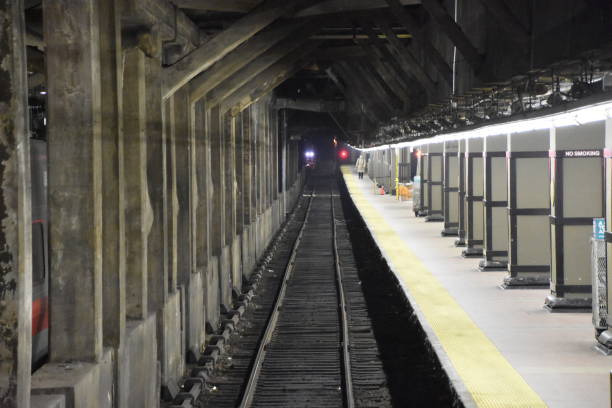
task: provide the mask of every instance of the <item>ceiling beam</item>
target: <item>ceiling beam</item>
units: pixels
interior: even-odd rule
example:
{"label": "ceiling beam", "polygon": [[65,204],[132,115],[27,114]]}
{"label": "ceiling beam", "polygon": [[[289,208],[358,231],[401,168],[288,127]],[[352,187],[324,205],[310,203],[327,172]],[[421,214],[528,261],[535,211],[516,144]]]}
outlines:
{"label": "ceiling beam", "polygon": [[457,48],[471,66],[475,72],[479,71],[483,62],[483,58],[458,24],[450,16],[445,8],[440,4],[438,0],[422,0],[422,6],[433,18],[438,24],[442,30],[451,41]]}
{"label": "ceiling beam", "polygon": [[424,88],[428,90],[430,94],[434,94],[436,85],[425,69],[423,65],[414,55],[414,54],[410,48],[396,37],[391,27],[385,19],[381,18],[377,18],[375,22],[382,32],[386,33],[389,47],[396,57],[403,60],[404,64],[408,67],[413,75],[417,78]]}
{"label": "ceiling beam", "polygon": [[425,33],[418,21],[405,9],[399,0],[385,0],[389,6],[392,13],[403,26],[413,34],[413,36],[426,56],[428,57],[439,72],[442,77],[449,85],[452,84],[452,79],[453,73],[451,68],[442,56],[429,40],[427,33]]}
{"label": "ceiling beam", "polygon": [[317,59],[326,60],[335,60],[349,58],[354,58],[363,57],[368,55],[361,46],[351,45],[349,46],[340,46],[324,48],[319,50],[316,54]]}
{"label": "ceiling beam", "polygon": [[132,26],[140,28],[143,25],[150,27],[158,27],[163,41],[173,39],[178,43],[188,43],[191,49],[200,45],[200,32],[196,24],[181,11],[174,8],[171,3],[166,0],[123,0],[121,15],[123,28]]}
{"label": "ceiling beam", "polygon": [[[403,61],[403,55],[393,56],[387,47],[386,42],[378,38],[375,33],[371,24],[365,20],[360,20],[359,22],[362,28],[369,38],[373,45],[372,48],[374,51],[385,64],[391,68],[401,80],[408,78],[414,83],[418,84],[418,87],[428,91],[427,83],[422,83],[415,77],[409,64]],[[407,82],[407,89],[410,89],[412,84]]]}
{"label": "ceiling beam", "polygon": [[258,0],[171,0],[177,7],[189,9],[214,11],[223,12],[239,12],[246,13],[250,11],[261,2]]}
{"label": "ceiling beam", "polygon": [[370,57],[370,61],[373,66],[385,80],[389,83],[393,90],[402,100],[409,101],[415,96],[411,93],[409,84],[405,83],[402,77],[399,77],[388,64],[384,63],[379,50],[370,44],[364,41],[358,41],[357,43],[361,46],[365,53]]}
{"label": "ceiling beam", "polygon": [[344,101],[339,101],[319,99],[301,99],[277,98],[274,104],[274,109],[289,109],[316,112],[337,112],[344,111],[345,107]]}
{"label": "ceiling beam", "polygon": [[291,22],[281,22],[275,23],[269,28],[259,33],[249,40],[242,44],[222,59],[218,61],[207,70],[201,73],[190,82],[190,98],[193,103],[204,96],[213,88],[234,74],[268,50],[280,41],[285,39],[311,20],[305,20],[301,23]]}
{"label": "ceiling beam", "polygon": [[494,17],[500,25],[504,26],[508,29],[515,35],[523,39],[529,38],[529,31],[521,22],[503,0],[480,0],[480,2],[488,13]]}
{"label": "ceiling beam", "polygon": [[370,111],[375,117],[374,125],[375,124],[382,122],[388,118],[387,113],[378,105],[374,103],[372,96],[367,93],[362,85],[358,76],[356,76],[346,62],[340,62],[334,65],[335,68],[348,86],[347,92],[351,92],[359,98],[361,103],[368,106]]}
{"label": "ceiling beam", "polygon": [[206,97],[207,107],[215,106],[234,92],[271,66],[289,54],[309,41],[309,36],[319,28],[318,24],[306,24],[301,27],[291,36],[286,38],[262,54],[260,56],[228,78],[223,81],[207,93]]}
{"label": "ceiling beam", "polygon": [[[330,67],[325,70],[325,72],[330,79],[344,95],[347,102],[351,95],[344,83],[340,80],[334,71],[332,67]],[[373,112],[369,110],[369,106],[367,110],[363,106],[368,104],[362,103],[360,107],[362,112],[365,116],[372,124],[376,124],[379,120]]]}
{"label": "ceiling beam", "polygon": [[[296,17],[302,17],[326,14],[332,14],[350,11],[368,10],[382,8],[386,8],[387,6],[385,0],[329,0],[322,3],[305,9],[296,14]],[[420,4],[421,0],[398,0],[403,5],[416,5]]]}
{"label": "ceiling beam", "polygon": [[231,110],[231,114],[235,115],[275,88],[309,63],[309,56],[322,43],[318,41],[310,41],[285,56],[235,91],[221,102],[221,112],[224,113]]}
{"label": "ceiling beam", "polygon": [[403,108],[403,100],[395,94],[393,92],[388,84],[374,68],[365,60],[360,60],[352,65],[355,73],[361,77],[363,82],[369,85],[382,104],[386,107],[390,115],[393,116],[401,112]]}
{"label": "ceiling beam", "polygon": [[176,63],[164,69],[162,92],[163,97],[166,98],[171,95],[201,72],[205,70],[274,21],[285,14],[294,12],[299,6],[301,2],[288,2],[284,0],[268,0],[234,23],[230,27],[218,34],[208,42],[202,45]]}

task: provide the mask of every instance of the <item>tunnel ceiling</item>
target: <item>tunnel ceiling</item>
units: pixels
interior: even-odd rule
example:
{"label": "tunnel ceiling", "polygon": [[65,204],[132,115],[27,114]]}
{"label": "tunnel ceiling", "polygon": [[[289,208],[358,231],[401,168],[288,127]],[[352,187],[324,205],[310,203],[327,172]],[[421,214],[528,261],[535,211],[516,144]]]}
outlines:
{"label": "tunnel ceiling", "polygon": [[[253,59],[252,64],[260,63],[262,58],[275,58],[286,67],[275,74],[272,88],[280,108],[320,112],[332,119],[324,122],[336,127],[342,138],[353,144],[371,145],[416,138],[552,107],[603,97],[612,86],[612,4],[607,0],[468,0],[294,0],[127,0],[122,16],[126,33],[148,24],[147,15],[162,21],[164,65],[171,67],[240,25],[253,30],[250,38],[236,49],[258,46],[258,42],[270,41],[267,52]],[[44,45],[39,1],[26,0],[30,83],[35,97],[44,86]],[[280,10],[279,17],[254,29],[262,15]]]}

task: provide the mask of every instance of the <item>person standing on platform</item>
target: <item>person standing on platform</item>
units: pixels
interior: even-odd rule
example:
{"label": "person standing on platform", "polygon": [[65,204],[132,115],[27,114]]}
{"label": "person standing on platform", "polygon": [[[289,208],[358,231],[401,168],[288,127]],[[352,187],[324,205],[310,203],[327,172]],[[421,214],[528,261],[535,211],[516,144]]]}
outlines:
{"label": "person standing on platform", "polygon": [[363,154],[361,155],[360,155],[356,162],[356,171],[357,169],[359,179],[363,179],[363,175],[365,170],[366,164],[365,158]]}

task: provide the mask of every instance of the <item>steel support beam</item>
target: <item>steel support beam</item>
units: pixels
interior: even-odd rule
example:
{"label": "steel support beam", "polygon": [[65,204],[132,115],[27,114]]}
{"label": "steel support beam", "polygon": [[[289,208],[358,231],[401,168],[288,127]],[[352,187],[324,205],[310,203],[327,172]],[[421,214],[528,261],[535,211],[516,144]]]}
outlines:
{"label": "steel support beam", "polygon": [[368,86],[372,92],[371,95],[375,96],[383,107],[384,106],[390,116],[393,116],[401,111],[402,101],[393,94],[388,86],[377,72],[371,66],[367,61],[361,60],[352,64],[353,71],[361,78],[362,82]]}
{"label": "steel support beam", "polygon": [[529,35],[529,32],[506,4],[503,0],[479,0],[487,12],[495,18],[499,24],[504,26],[510,30],[515,35],[526,39]]}
{"label": "steel support beam", "polygon": [[452,70],[439,52],[432,44],[427,37],[427,35],[421,27],[417,20],[405,9],[399,0],[386,0],[393,14],[404,27],[412,33],[414,38],[427,57],[431,60],[433,64],[440,73],[442,77],[448,84],[452,84]]}
{"label": "steel support beam", "polygon": [[402,98],[411,99],[415,96],[410,90],[410,86],[402,75],[398,75],[389,65],[385,63],[386,58],[382,54],[380,49],[364,41],[358,41],[357,43],[361,46],[367,55],[375,58],[370,58],[370,62],[378,72],[392,87],[395,93]]}
{"label": "steel support beam", "polygon": [[207,69],[240,45],[277,19],[288,13],[292,12],[298,8],[300,2],[288,2],[280,0],[269,0],[237,21],[228,28],[171,66],[164,69],[163,95],[165,99],[175,92],[201,72]]}
{"label": "steel support beam", "polygon": [[403,58],[408,67],[411,67],[411,71],[416,78],[421,82],[424,87],[432,92],[435,91],[436,84],[429,75],[424,66],[415,56],[411,49],[397,37],[392,28],[386,20],[382,18],[378,18],[375,22],[379,28],[386,36],[389,42],[389,46],[392,52],[397,56]]}
{"label": "steel support beam", "polygon": [[246,13],[250,11],[260,3],[260,0],[171,0],[178,8],[185,8],[199,10],[226,12],[237,12]]}
{"label": "steel support beam", "polygon": [[286,55],[277,62],[254,77],[222,101],[221,108],[222,114],[230,110],[233,116],[279,85],[302,68],[308,61],[308,57],[321,43],[317,41],[313,41],[308,43]]}
{"label": "steel support beam", "polygon": [[422,0],[422,5],[438,24],[442,30],[461,53],[476,72],[479,71],[483,61],[482,57],[478,51],[473,45],[461,28],[449,15],[442,5],[436,0]]}
{"label": "steel support beam", "polygon": [[374,123],[383,122],[387,117],[386,113],[372,101],[372,97],[364,89],[360,79],[352,73],[351,69],[347,65],[346,63],[340,62],[334,66],[340,75],[355,94],[361,99],[361,103],[368,106],[375,119]]}
{"label": "steel support beam", "polygon": [[234,92],[271,66],[289,54],[294,50],[302,46],[309,41],[309,35],[318,29],[319,25],[311,24],[302,27],[293,33],[291,37],[286,38],[275,46],[271,48],[249,64],[219,84],[206,94],[207,105],[210,107],[215,106],[220,103]]}
{"label": "steel support beam", "polygon": [[214,64],[208,69],[201,73],[190,82],[190,98],[193,103],[201,98],[214,87],[237,72],[279,42],[289,36],[305,24],[311,20],[306,20],[302,23],[290,22],[285,22],[272,25],[270,28],[263,31],[241,45],[222,59]]}

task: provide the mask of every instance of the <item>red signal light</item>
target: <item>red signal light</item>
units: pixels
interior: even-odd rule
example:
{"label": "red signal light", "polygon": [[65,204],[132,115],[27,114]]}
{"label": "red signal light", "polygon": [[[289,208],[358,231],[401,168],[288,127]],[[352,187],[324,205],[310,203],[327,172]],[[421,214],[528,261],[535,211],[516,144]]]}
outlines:
{"label": "red signal light", "polygon": [[349,155],[347,150],[343,149],[339,151],[339,155],[340,159],[345,160],[347,159]]}

